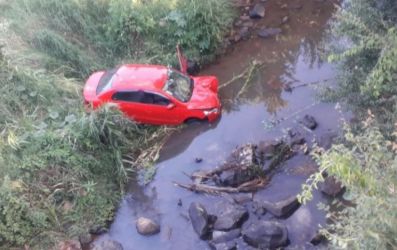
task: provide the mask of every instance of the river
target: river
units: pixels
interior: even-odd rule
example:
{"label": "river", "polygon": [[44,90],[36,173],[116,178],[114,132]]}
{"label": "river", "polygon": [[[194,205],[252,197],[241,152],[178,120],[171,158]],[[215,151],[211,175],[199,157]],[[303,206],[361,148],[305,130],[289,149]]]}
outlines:
{"label": "river", "polygon": [[[244,71],[255,60],[265,63],[255,74],[244,92],[239,94],[245,79],[238,80],[226,87],[220,89],[220,97],[223,105],[222,116],[218,121],[212,124],[195,124],[184,128],[173,134],[162,149],[155,178],[148,186],[142,187],[131,181],[126,195],[120,204],[115,219],[108,232],[96,240],[112,239],[120,242],[125,250],[140,249],[209,249],[208,243],[199,239],[188,220],[187,210],[191,202],[198,201],[205,205],[210,212],[221,197],[198,194],[176,187],[172,182],[190,183],[185,173],[191,173],[197,170],[214,168],[223,162],[236,147],[248,143],[255,143],[284,136],[288,128],[299,127],[298,120],[306,114],[312,115],[320,125],[314,131],[302,130],[310,145],[312,139],[320,139],[340,131],[342,114],[332,103],[321,103],[316,96],[318,88],[333,84],[335,75],[334,66],[322,60],[325,31],[334,10],[334,1],[308,0],[295,1],[279,0],[269,0],[265,2],[266,16],[260,20],[255,20],[251,38],[234,44],[229,51],[199,73],[203,75],[217,75],[221,84]],[[272,179],[268,186],[254,194],[273,201],[299,193],[302,185],[313,170],[313,163],[308,155],[298,155],[285,163]],[[302,246],[312,238],[319,226],[326,223],[325,214],[316,207],[318,202],[328,202],[328,198],[316,190],[313,200],[300,208],[284,222],[287,227],[291,246]],[[140,215],[155,219],[161,225],[161,232],[153,236],[143,236],[137,233],[135,222]],[[264,27],[282,27],[282,33],[277,36],[265,39],[256,36],[255,28]],[[288,15],[288,21],[281,25],[281,20]],[[203,158],[202,163],[196,163],[194,158]],[[284,90],[288,84],[289,91]],[[177,205],[180,199],[182,206]]]}

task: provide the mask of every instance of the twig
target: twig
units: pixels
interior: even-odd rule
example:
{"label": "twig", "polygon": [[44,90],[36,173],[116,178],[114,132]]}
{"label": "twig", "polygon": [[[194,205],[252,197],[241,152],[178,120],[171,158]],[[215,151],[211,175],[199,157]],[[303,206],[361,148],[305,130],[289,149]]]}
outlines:
{"label": "twig", "polygon": [[211,194],[232,193],[246,192],[250,192],[258,190],[258,189],[263,187],[268,184],[268,180],[265,178],[259,178],[251,181],[246,182],[237,187],[222,187],[212,186],[204,184],[183,184],[175,182],[174,181],[174,185],[191,191]]}
{"label": "twig", "polygon": [[258,61],[254,60],[251,66],[252,67],[247,67],[242,73],[238,75],[233,77],[233,78],[226,82],[222,84],[218,87],[218,89],[222,89],[222,88],[226,87],[234,82],[239,79],[244,78],[244,77],[248,72],[250,76],[251,75],[253,70],[254,69],[259,66],[262,66],[263,64],[263,62]]}

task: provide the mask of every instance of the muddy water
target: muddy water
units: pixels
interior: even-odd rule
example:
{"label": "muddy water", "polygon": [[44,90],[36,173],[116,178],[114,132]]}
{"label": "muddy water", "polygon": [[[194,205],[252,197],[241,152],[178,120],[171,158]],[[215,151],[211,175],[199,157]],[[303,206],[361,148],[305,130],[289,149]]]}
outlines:
{"label": "muddy water", "polygon": [[[334,104],[319,103],[316,97],[316,87],[332,84],[334,73],[333,66],[321,60],[320,42],[324,36],[326,25],[334,9],[332,1],[308,0],[297,1],[267,0],[266,5],[266,17],[262,20],[254,22],[254,29],[262,26],[283,28],[283,33],[277,37],[265,39],[258,38],[253,30],[251,39],[237,43],[229,53],[204,70],[202,74],[216,75],[223,84],[246,69],[255,60],[263,62],[263,67],[254,73],[252,80],[243,93],[239,93],[246,80],[239,80],[219,91],[223,104],[223,114],[220,120],[213,124],[201,124],[188,127],[174,134],[169,140],[162,151],[156,176],[153,182],[143,189],[132,182],[127,194],[121,203],[115,219],[108,233],[100,237],[99,241],[110,238],[121,243],[125,249],[209,249],[206,242],[199,240],[188,220],[187,209],[192,201],[201,202],[213,214],[215,206],[222,198],[193,193],[174,186],[172,182],[190,183],[189,178],[183,173],[191,173],[200,169],[210,169],[220,164],[236,146],[247,143],[257,143],[262,140],[283,137],[287,128],[301,128],[297,121],[306,114],[312,114],[320,124],[314,132],[302,129],[308,139],[320,138],[340,130],[341,113],[334,109]],[[299,193],[302,184],[313,170],[313,165],[306,155],[298,155],[285,163],[266,188],[257,192],[254,196],[274,201]],[[291,245],[299,246],[310,240],[320,224],[325,224],[324,214],[316,208],[316,203],[328,201],[321,193],[315,192],[313,201],[301,207],[284,222],[288,228]],[[156,219],[162,225],[160,234],[148,237],[139,235],[135,228],[135,221],[140,215]],[[289,16],[288,24],[280,25],[283,16]],[[292,86],[292,92],[284,91],[286,85]],[[194,158],[203,158],[202,163],[196,163]],[[305,86],[301,85],[313,82],[321,83]],[[182,206],[177,205],[180,199]]]}

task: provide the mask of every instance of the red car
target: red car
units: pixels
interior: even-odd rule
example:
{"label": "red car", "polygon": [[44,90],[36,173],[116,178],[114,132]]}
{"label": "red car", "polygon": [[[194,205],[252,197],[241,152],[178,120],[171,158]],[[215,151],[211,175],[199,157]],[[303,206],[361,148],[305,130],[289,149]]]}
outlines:
{"label": "red car", "polygon": [[91,104],[94,109],[105,103],[112,103],[117,105],[122,112],[135,121],[139,123],[154,124],[162,125],[167,124],[175,125],[194,120],[207,120],[211,122],[217,119],[220,114],[220,102],[217,94],[218,86],[218,81],[216,77],[212,76],[206,76],[192,77],[187,74],[187,61],[177,48],[179,61],[181,66],[181,71],[157,65],[145,65],[137,64],[123,65],[117,68],[107,71],[101,71],[92,74],[87,81],[84,88],[84,98],[86,104]]}

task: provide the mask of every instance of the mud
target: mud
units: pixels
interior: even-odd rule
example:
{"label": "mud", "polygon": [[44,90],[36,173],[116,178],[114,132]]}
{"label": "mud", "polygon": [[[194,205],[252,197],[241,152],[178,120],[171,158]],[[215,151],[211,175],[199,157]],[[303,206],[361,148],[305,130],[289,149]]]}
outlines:
{"label": "mud", "polygon": [[[310,147],[314,139],[338,133],[343,112],[335,109],[335,104],[320,103],[316,97],[317,88],[333,84],[334,66],[322,61],[321,41],[325,38],[325,29],[334,9],[334,1],[304,0],[305,1],[269,0],[265,2],[266,14],[263,19],[253,20],[254,25],[250,29],[250,39],[235,43],[227,54],[203,70],[200,74],[218,76],[221,84],[244,71],[254,60],[264,62],[263,67],[255,73],[246,90],[236,98],[244,83],[244,79],[237,81],[220,91],[223,107],[223,113],[221,119],[215,123],[189,126],[171,136],[162,151],[155,178],[147,187],[141,187],[133,180],[129,187],[127,194],[121,202],[116,217],[107,234],[100,236],[97,241],[111,239],[120,242],[125,250],[140,249],[209,249],[208,243],[199,239],[189,220],[188,209],[191,202],[201,202],[211,214],[224,198],[202,194],[197,194],[175,186],[173,182],[185,183],[190,181],[186,175],[199,170],[209,170],[223,163],[229,154],[239,145],[269,140],[286,136],[288,128],[297,129],[304,136]],[[271,202],[278,201],[299,193],[306,178],[317,169],[306,154],[299,154],[284,163],[265,188],[253,194],[253,199],[264,199]],[[284,221],[287,227],[291,246],[303,246],[315,236],[318,226],[326,223],[324,212],[317,210],[317,202],[328,203],[328,198],[319,192],[314,192],[314,200],[301,207],[291,216]],[[159,234],[147,237],[137,233],[134,222],[141,216],[151,218],[159,222],[162,230]],[[257,30],[264,27],[282,29],[281,34],[265,39],[257,36]],[[319,124],[315,130],[305,129],[299,121],[307,114],[313,116]],[[196,162],[195,158],[201,158],[202,162]]]}

